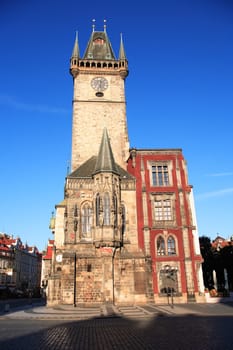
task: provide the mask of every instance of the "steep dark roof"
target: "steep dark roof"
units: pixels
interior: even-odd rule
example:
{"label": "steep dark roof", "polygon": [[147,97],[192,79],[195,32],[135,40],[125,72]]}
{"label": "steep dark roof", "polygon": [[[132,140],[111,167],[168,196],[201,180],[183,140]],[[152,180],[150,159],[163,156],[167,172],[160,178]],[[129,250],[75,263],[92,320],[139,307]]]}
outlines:
{"label": "steep dark roof", "polygon": [[94,173],[96,162],[97,156],[93,156],[85,162],[79,167],[70,174],[69,173],[68,178],[91,178],[93,173]]}
{"label": "steep dark roof", "polygon": [[119,60],[127,59],[126,58],[126,56],[123,42],[122,33],[121,36],[120,43],[119,56]]}
{"label": "steep dark roof", "polygon": [[118,169],[117,169],[112,150],[108,134],[106,128],[104,128],[101,142],[97,159],[94,173],[107,172],[111,172],[117,174],[118,174]]}
{"label": "steep dark roof", "polygon": [[109,40],[106,32],[93,31],[90,38],[83,58],[86,59],[110,60],[115,60],[115,56],[111,46],[111,44]]}
{"label": "steep dark roof", "polygon": [[[78,168],[68,175],[68,178],[92,178],[94,173],[95,173],[96,164],[97,160],[97,156],[93,156],[84,163]],[[115,164],[117,171],[118,175],[119,173],[120,178],[127,180],[134,179],[134,177],[125,170],[115,163]]]}
{"label": "steep dark roof", "polygon": [[76,31],[76,36],[74,45],[72,53],[72,58],[79,58],[79,51],[78,38],[78,34]]}
{"label": "steep dark roof", "polygon": [[94,174],[103,173],[113,173],[119,175],[123,179],[134,179],[134,177],[132,176],[115,162],[109,138],[108,133],[106,128],[104,128],[100,146],[99,149],[98,156],[93,156],[90,158],[78,168],[71,173],[67,178],[92,178]]}

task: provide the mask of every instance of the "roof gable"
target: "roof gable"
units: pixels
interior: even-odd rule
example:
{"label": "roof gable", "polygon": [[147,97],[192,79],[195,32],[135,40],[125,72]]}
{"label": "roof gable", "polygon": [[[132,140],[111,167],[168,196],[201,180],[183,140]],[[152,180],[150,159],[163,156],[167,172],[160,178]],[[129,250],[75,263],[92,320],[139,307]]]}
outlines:
{"label": "roof gable", "polygon": [[106,32],[101,32],[93,31],[90,38],[83,58],[86,59],[110,60],[115,60],[115,56],[111,46],[111,44],[109,40]]}

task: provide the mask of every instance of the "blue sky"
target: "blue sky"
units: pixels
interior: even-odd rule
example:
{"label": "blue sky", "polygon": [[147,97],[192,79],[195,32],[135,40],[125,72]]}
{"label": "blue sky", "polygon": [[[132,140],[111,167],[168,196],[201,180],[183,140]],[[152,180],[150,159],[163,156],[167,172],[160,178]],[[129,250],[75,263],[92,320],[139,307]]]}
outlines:
{"label": "blue sky", "polygon": [[96,30],[103,30],[103,20],[107,19],[107,31],[116,55],[119,49],[120,33],[122,33],[130,71],[126,84],[128,130],[131,147],[144,148],[181,148],[188,163],[189,183],[194,186],[194,191],[199,234],[215,238],[218,233],[227,238],[233,234],[233,63],[233,3],[229,0],[153,0],[133,3],[127,0],[123,2],[62,0],[53,1],[43,0],[1,0],[0,9],[0,105],[1,127],[0,149],[1,154],[0,173],[0,231],[18,236],[30,245],[36,244],[41,251],[45,247],[48,239],[53,237],[48,228],[50,216],[56,204],[63,199],[64,182],[71,153],[72,78],[69,74],[69,61],[74,42],[76,29],[78,30],[80,49],[83,54],[92,29],[92,19],[96,18]]}

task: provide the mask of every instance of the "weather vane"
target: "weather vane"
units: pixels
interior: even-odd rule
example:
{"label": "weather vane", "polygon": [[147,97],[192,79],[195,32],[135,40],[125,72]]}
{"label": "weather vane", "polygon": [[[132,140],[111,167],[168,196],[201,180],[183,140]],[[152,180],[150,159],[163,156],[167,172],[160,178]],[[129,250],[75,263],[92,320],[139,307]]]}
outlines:
{"label": "weather vane", "polygon": [[92,19],[92,27],[94,33],[95,30],[95,19]]}

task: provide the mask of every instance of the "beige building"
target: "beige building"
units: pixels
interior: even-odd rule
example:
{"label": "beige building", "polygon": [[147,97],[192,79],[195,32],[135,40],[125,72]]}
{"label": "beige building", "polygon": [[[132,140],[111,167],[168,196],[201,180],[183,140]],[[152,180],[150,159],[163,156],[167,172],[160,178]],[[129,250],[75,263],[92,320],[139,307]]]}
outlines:
{"label": "beige building", "polygon": [[20,238],[15,238],[6,234],[0,234],[0,286],[5,286],[22,291],[23,292],[31,292],[35,294],[39,295],[40,286],[41,280],[41,264],[42,256],[38,250],[35,246],[30,247],[23,244]]}

